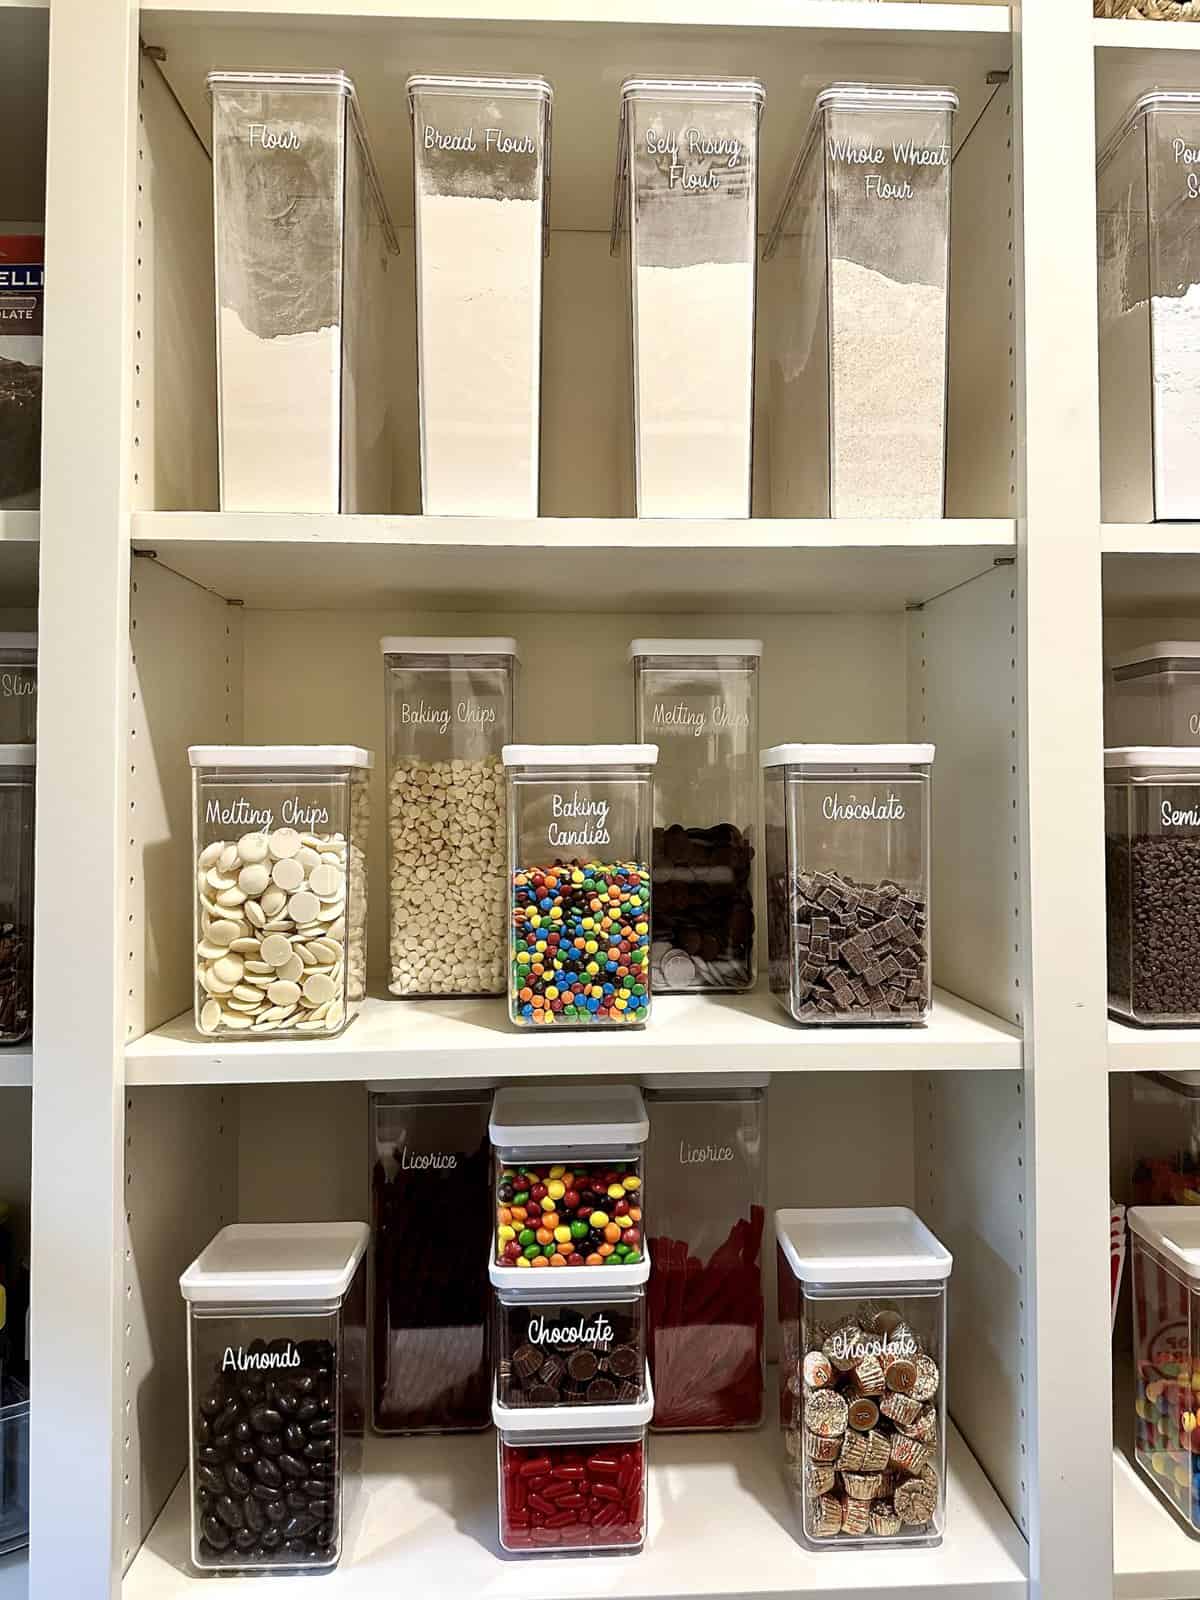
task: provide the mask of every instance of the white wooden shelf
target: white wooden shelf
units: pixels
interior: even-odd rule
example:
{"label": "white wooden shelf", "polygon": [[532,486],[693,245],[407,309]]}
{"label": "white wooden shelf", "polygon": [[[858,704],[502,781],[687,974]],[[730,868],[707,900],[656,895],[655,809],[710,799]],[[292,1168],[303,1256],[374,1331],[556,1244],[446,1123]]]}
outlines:
{"label": "white wooden shelf", "polygon": [[27,1088],[32,1086],[32,1050],[28,1047],[17,1047],[9,1049],[0,1049],[0,1088],[9,1087],[22,1087]]}
{"label": "white wooden shelf", "polygon": [[[485,1435],[366,1442],[365,1504],[352,1523],[341,1564],[321,1582],[322,1593],[350,1597],[419,1593],[422,1600],[461,1600],[461,1596],[516,1597],[581,1589],[597,1596],[758,1600],[826,1600],[857,1594],[875,1600],[890,1591],[911,1600],[1025,1600],[1026,1547],[1010,1517],[957,1432],[951,1429],[946,1539],[938,1550],[806,1553],[793,1537],[794,1516],[782,1482],[778,1436],[771,1428],[758,1433],[651,1437],[648,1545],[640,1555],[606,1562],[502,1559],[496,1541],[495,1438]],[[187,1574],[187,1489],[181,1480],[124,1580],[123,1600],[175,1600],[196,1591]],[[274,1578],[271,1591],[282,1598],[310,1594],[311,1579]]]}
{"label": "white wooden shelf", "polygon": [[1094,19],[1093,24],[1094,45],[1101,50],[1124,50],[1200,52],[1200,29],[1194,24],[1175,24],[1129,19]]}
{"label": "white wooden shelf", "polygon": [[1133,1027],[1110,1017],[1108,1024],[1108,1061],[1110,1071],[1200,1070],[1200,1028],[1181,1028]]}
{"label": "white wooden shelf", "polygon": [[1114,1600],[1194,1600],[1200,1592],[1200,1541],[1189,1535],[1157,1495],[1122,1448],[1114,1449]]}
{"label": "white wooden shelf", "polygon": [[26,1600],[29,1588],[29,1567],[28,1550],[20,1550],[0,1558],[0,1600]]}

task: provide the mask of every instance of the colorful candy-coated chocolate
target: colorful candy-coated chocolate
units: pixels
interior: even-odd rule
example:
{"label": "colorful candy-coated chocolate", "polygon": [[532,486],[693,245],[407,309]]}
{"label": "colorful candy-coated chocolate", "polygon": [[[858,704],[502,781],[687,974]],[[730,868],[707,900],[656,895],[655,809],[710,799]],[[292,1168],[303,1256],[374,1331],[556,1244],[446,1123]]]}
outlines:
{"label": "colorful candy-coated chocolate", "polygon": [[[496,1189],[497,1217],[496,1264],[517,1268],[638,1264],[643,1254],[642,1183],[633,1161],[541,1166],[510,1165],[499,1168]],[[622,1195],[620,1214],[609,1197],[614,1189]]]}
{"label": "colorful candy-coated chocolate", "polygon": [[556,863],[519,869],[512,878],[512,932],[510,956],[510,1015],[518,1025],[627,1025],[645,1022],[649,1009],[650,877],[645,863]]}
{"label": "colorful candy-coated chocolate", "polygon": [[645,1446],[638,1440],[591,1449],[583,1445],[519,1446],[500,1440],[500,1542],[507,1551],[524,1551],[544,1547],[584,1551],[599,1547],[640,1549],[645,1540]]}

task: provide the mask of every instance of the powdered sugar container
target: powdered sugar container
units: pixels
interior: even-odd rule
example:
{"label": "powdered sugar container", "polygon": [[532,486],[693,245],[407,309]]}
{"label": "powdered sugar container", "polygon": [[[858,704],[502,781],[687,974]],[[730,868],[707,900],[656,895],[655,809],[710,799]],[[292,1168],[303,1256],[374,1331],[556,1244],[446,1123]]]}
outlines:
{"label": "powdered sugar container", "polygon": [[611,246],[615,254],[626,241],[632,361],[632,452],[639,517],[746,517],[750,516],[755,332],[758,141],[765,91],[759,80],[630,78],[623,86]]}
{"label": "powdered sugar container", "polygon": [[543,258],[548,240],[552,87],[541,77],[469,77],[417,75],[407,83],[413,126],[422,503],[425,513],[530,517],[538,515],[541,339]]}
{"label": "powdered sugar container", "polygon": [[770,305],[769,466],[771,509],[774,515],[857,517],[942,517],[944,508],[950,211],[951,131],[958,98],[950,89],[840,83],[821,92],[765,252]]}
{"label": "powdered sugar container", "polygon": [[944,1534],[946,1467],[946,1324],[951,1255],[912,1211],[899,1207],[782,1210],[775,1213],[780,1341],[779,1394],[785,1475],[796,1507],[799,1539],[811,1550],[937,1546]]}
{"label": "powdered sugar container", "polygon": [[387,394],[387,264],[399,249],[368,147],[352,82],[344,73],[214,72],[207,78],[212,99],[221,507],[229,511],[384,512],[391,510],[391,451]]}
{"label": "powdered sugar container", "polygon": [[1200,90],[1151,92],[1139,99],[1102,152],[1098,164],[1101,413],[1103,512],[1108,521],[1141,522],[1200,518]]}

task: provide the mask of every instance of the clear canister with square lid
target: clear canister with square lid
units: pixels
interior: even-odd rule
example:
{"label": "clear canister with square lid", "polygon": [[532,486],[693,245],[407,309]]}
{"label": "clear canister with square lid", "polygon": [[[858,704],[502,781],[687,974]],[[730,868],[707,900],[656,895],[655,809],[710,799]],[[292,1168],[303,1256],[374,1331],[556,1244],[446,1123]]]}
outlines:
{"label": "clear canister with square lid", "polygon": [[1179,746],[1200,742],[1200,641],[1155,641],[1111,657],[1107,669],[1106,744],[1111,747],[1158,745]]}
{"label": "clear canister with square lid", "polygon": [[33,1001],[34,876],[36,748],[33,744],[0,744],[0,1045],[22,1043],[31,1037]]}
{"label": "clear canister with square lid", "polygon": [[496,1397],[504,1406],[593,1407],[636,1403],[644,1398],[646,1373],[646,1292],[640,1284],[611,1282],[617,1268],[595,1275],[593,1282],[580,1284],[565,1293],[557,1287],[557,1275],[546,1272],[513,1272],[495,1267]]}
{"label": "clear canister with square lid", "polygon": [[1200,1205],[1200,1072],[1181,1070],[1133,1074],[1130,1128],[1130,1152],[1133,1170],[1132,1199],[1137,1206]]}
{"label": "clear canister with square lid", "polygon": [[31,743],[36,742],[37,698],[37,655],[38,635],[33,632],[0,633],[0,742]]}
{"label": "clear canister with square lid", "polygon": [[797,1508],[799,1538],[809,1549],[939,1545],[944,1533],[946,1469],[946,1317],[951,1255],[912,1211],[899,1207],[782,1210],[775,1213],[780,1335],[779,1391],[785,1474]]}
{"label": "clear canister with square lid", "polygon": [[628,648],[634,676],[636,738],[657,740],[652,876],[654,907],[650,966],[656,993],[752,989],[755,980],[754,919],[755,857],[759,839],[758,716],[759,640],[634,639]]}
{"label": "clear canister with square lid", "polygon": [[649,1017],[651,988],[650,962],[651,860],[654,768],[658,753],[656,744],[626,745],[509,745],[501,753],[507,775],[510,885],[509,1001],[511,1021],[520,1026],[584,1027],[641,1025]]}
{"label": "clear canister with square lid", "polygon": [[200,1033],[230,1038],[327,1036],[340,1032],[349,1018],[347,1004],[364,993],[366,964],[366,852],[369,811],[368,775],[375,758],[359,746],[193,746],[189,750],[193,781],[195,1021]]}
{"label": "clear canister with square lid", "polygon": [[[386,682],[388,783],[389,991],[398,996],[498,995],[505,992],[507,905],[506,786],[500,753],[514,733],[518,649],[515,639],[504,637],[390,637],[381,640]],[[435,930],[430,920],[430,883],[452,886],[438,901]]]}
{"label": "clear canister with square lid", "polygon": [[815,1024],[924,1023],[932,999],[929,920],[931,744],[863,745],[779,745],[763,752],[770,990],[796,1021]]}
{"label": "clear canister with square lid", "polygon": [[1200,1212],[1189,1206],[1135,1206],[1128,1211],[1132,1264],[1134,1392],[1134,1454],[1138,1467],[1193,1535],[1200,1535],[1200,1454],[1196,1423],[1197,1406],[1200,1401]]}

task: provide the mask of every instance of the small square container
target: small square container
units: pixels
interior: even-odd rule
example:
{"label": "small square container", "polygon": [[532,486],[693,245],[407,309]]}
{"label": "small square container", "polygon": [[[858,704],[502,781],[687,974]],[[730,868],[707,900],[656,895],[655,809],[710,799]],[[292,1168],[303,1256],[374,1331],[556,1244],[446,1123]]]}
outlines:
{"label": "small square container", "polygon": [[[40,502],[42,391],[43,371],[44,245],[42,234],[28,231],[18,234],[0,234],[0,509],[36,509]],[[33,738],[33,732],[4,733],[3,738]]]}
{"label": "small square container", "polygon": [[537,1262],[550,1270],[553,1293],[566,1296],[578,1288],[594,1284],[596,1269],[603,1268],[605,1285],[613,1288],[644,1284],[649,1273],[643,1214],[642,1158],[650,1126],[641,1093],[630,1084],[584,1086],[506,1087],[496,1092],[489,1129],[493,1148],[497,1230],[489,1273],[496,1288],[524,1280]]}
{"label": "small square container", "polygon": [[1161,745],[1176,747],[1200,742],[1200,642],[1176,641],[1157,641],[1112,657],[1108,663],[1107,742],[1110,747]]}
{"label": "small square container", "polygon": [[756,974],[754,885],[756,852],[760,836],[760,791],[757,771],[760,640],[634,639],[628,648],[634,676],[635,738],[657,740],[652,876],[654,904],[651,953],[652,982],[657,993],[742,991],[753,988]]}
{"label": "small square container", "polygon": [[33,990],[35,797],[36,782],[36,746],[31,744],[0,744],[0,1046],[28,1041],[32,1032]]}
{"label": "small square container", "polygon": [[36,741],[37,704],[37,651],[38,637],[35,632],[0,633],[0,742],[31,744]]}
{"label": "small square container", "polygon": [[195,1026],[204,1036],[302,1038],[340,1033],[349,1019],[348,1003],[363,997],[366,971],[366,852],[370,808],[368,780],[375,757],[357,746],[190,746],[193,781],[193,834],[195,858],[194,932],[196,959]]}
{"label": "small square container", "polygon": [[930,792],[934,745],[779,745],[763,752],[770,990],[793,1019],[802,1023],[924,1025],[932,996],[929,950]]}
{"label": "small square container", "polygon": [[29,1542],[29,1470],[30,1404],[28,1387],[15,1378],[5,1377],[0,1383],[0,1556],[27,1547]]}
{"label": "small square container", "polygon": [[[485,1264],[493,1232],[488,1190],[491,1158],[488,1131],[491,1091],[466,1085],[434,1090],[397,1090],[369,1095],[372,1224],[370,1295],[372,1311],[372,1426],[380,1434],[479,1430],[489,1425],[492,1378],[490,1325],[491,1295]],[[434,1215],[448,1220],[455,1242],[453,1252],[427,1223]]]}
{"label": "small square container", "polygon": [[959,98],[948,88],[837,83],[820,93],[765,252],[764,293],[771,307],[768,419],[771,504],[773,515],[852,517],[940,517],[944,514],[952,125]]}
{"label": "small square container", "polygon": [[632,78],[623,83],[611,247],[615,255],[626,242],[633,407],[633,459],[637,516],[747,518],[751,512],[759,134],[765,91],[758,80]]}
{"label": "small square container", "polygon": [[509,1553],[542,1557],[551,1554],[635,1553],[643,1547],[646,1538],[647,1428],[654,1406],[652,1387],[647,1377],[643,1399],[629,1404],[580,1407],[568,1413],[557,1407],[509,1407],[493,1401],[493,1418],[497,1429],[499,1536],[502,1548]]}
{"label": "small square container", "polygon": [[422,502],[426,514],[536,517],[538,513],[543,258],[548,248],[552,88],[542,77],[469,77],[420,75],[409,78],[407,88],[413,129]]}
{"label": "small square container", "polygon": [[655,1431],[744,1429],[758,1426],[763,1416],[764,1372],[764,1303],[762,1265],[766,1145],[766,1076],[734,1075],[682,1075],[644,1080],[651,1126],[646,1161],[648,1186],[655,1202],[649,1241],[652,1271],[647,1290],[651,1365],[656,1395]]}
{"label": "small square container", "polygon": [[[361,1439],[365,1404],[366,1224],[351,1223],[235,1224],[222,1229],[179,1279],[187,1306],[190,1442],[191,1561],[201,1571],[317,1570],[335,1567],[342,1551],[348,1497],[361,1467]],[[304,1509],[288,1497],[296,1495],[309,1501]]]}
{"label": "small square container", "polygon": [[777,1211],[775,1216],[780,1334],[779,1395],[787,1480],[796,1504],[799,1540],[810,1550],[936,1546],[942,1542],[945,1520],[946,1448],[946,1311],[952,1257],[912,1211],[899,1207]]}
{"label": "small square container", "polygon": [[652,744],[626,745],[509,745],[501,752],[507,778],[510,888],[509,1013],[515,1026],[573,1028],[641,1025],[648,1020],[651,1000],[650,936],[653,775],[659,747]]}
{"label": "small square container", "polygon": [[1133,1203],[1139,1206],[1200,1205],[1200,1071],[1135,1073],[1132,1084],[1131,1151],[1133,1174],[1132,1187]]}
{"label": "small square container", "polygon": [[1156,90],[1138,99],[1101,153],[1097,166],[1102,496],[1105,520],[1134,523],[1200,517],[1200,253],[1195,224],[1200,203],[1200,90]]}
{"label": "small square container", "polygon": [[1193,1535],[1200,1535],[1200,1443],[1195,1414],[1200,1390],[1200,1212],[1187,1206],[1137,1206],[1126,1214],[1131,1235],[1134,1344],[1134,1447],[1136,1464]]}
{"label": "small square container", "polygon": [[500,1282],[495,1291],[497,1399],[505,1407],[590,1408],[637,1403],[644,1398],[646,1370],[646,1296],[643,1286],[609,1284],[610,1273],[598,1274],[599,1280],[573,1289],[565,1298],[557,1292],[557,1276],[544,1273],[512,1273],[502,1266],[494,1271]]}
{"label": "small square container", "polygon": [[[402,997],[504,994],[506,988],[507,886],[506,787],[500,751],[513,736],[519,651],[512,637],[409,637],[381,639],[385,668],[387,720],[390,993]],[[429,927],[430,882],[452,883],[454,892],[439,899],[437,939]]]}
{"label": "small square container", "polygon": [[210,72],[216,273],[220,498],[223,510],[299,512],[386,512],[392,510],[392,454],[387,394],[388,258],[399,250],[364,130],[352,81],[343,73],[272,73]]}

